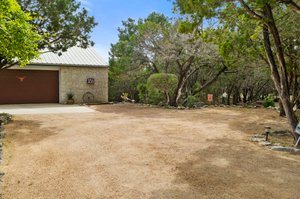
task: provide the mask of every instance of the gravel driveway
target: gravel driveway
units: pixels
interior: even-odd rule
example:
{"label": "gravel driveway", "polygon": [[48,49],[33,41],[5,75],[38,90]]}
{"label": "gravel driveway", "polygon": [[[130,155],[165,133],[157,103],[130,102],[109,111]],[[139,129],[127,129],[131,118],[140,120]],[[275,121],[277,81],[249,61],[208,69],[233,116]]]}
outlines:
{"label": "gravel driveway", "polygon": [[281,128],[286,127],[286,121],[277,117],[277,113],[271,110],[260,109],[212,108],[197,110],[170,110],[144,107],[137,105],[105,105],[92,107],[98,111],[89,113],[25,115],[14,116],[14,121],[6,126],[6,137],[4,141],[4,161],[1,168],[5,173],[3,180],[2,197],[6,199],[40,199],[123,198],[133,199],[138,198],[182,198],[186,199],[199,198],[280,198],[295,199],[300,198],[300,157],[283,153],[270,151],[247,141],[247,137],[253,133],[262,130],[266,124]]}

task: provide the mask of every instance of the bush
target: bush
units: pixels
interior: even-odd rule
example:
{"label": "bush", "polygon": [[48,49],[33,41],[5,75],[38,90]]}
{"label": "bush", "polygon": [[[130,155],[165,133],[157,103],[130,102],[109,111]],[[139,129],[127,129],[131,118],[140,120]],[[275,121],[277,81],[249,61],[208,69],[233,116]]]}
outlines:
{"label": "bush", "polygon": [[139,83],[137,87],[138,92],[139,102],[143,103],[147,103],[147,85],[142,83]]}
{"label": "bush", "polygon": [[148,87],[146,84],[140,83],[137,87],[138,92],[139,102],[144,103],[153,104],[155,105],[162,104],[162,103],[165,99],[164,94],[160,91],[157,89],[152,87]]}
{"label": "bush", "polygon": [[195,106],[199,101],[199,99],[195,96],[188,96],[186,104],[186,107],[193,108],[191,107],[195,107]]}
{"label": "bush", "polygon": [[12,115],[11,115],[7,113],[0,113],[0,123],[6,124],[12,120]]}
{"label": "bush", "polygon": [[167,93],[171,96],[177,86],[178,82],[178,79],[176,75],[167,73],[157,73],[150,76],[147,81],[147,85],[148,97],[149,103],[153,104],[157,104],[156,105],[162,102],[164,102],[166,105],[166,98],[165,93]]}
{"label": "bush", "polygon": [[147,103],[156,105],[161,104],[165,104],[165,98],[164,94],[160,91],[154,88],[151,88],[151,87],[147,89],[148,98],[147,99]]}
{"label": "bush", "polygon": [[273,97],[269,96],[264,99],[264,104],[263,104],[265,108],[270,107],[274,107],[275,106],[274,99]]}

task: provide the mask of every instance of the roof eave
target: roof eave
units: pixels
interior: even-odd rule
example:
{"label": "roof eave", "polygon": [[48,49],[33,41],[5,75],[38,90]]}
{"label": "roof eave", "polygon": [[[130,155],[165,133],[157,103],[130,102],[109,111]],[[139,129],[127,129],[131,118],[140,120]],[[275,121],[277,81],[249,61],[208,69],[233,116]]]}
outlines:
{"label": "roof eave", "polygon": [[95,67],[108,68],[108,65],[89,65],[73,64],[60,64],[44,63],[31,63],[27,65],[38,66],[57,66],[62,67],[66,66],[75,67]]}

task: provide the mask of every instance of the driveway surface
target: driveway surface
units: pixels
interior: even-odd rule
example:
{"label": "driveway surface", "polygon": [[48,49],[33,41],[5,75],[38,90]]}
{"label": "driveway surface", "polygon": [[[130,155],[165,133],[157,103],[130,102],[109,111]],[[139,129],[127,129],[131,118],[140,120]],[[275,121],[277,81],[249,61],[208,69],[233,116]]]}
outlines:
{"label": "driveway surface", "polygon": [[7,113],[15,115],[34,114],[50,114],[69,113],[83,113],[94,112],[94,110],[85,106],[73,105],[53,104],[21,104],[19,105],[0,105],[0,113],[4,112]]}
{"label": "driveway surface", "polygon": [[186,199],[217,198],[250,198],[257,199],[261,198],[296,199],[300,198],[300,160],[299,156],[278,152],[274,152],[247,141],[248,136],[261,131],[265,125],[271,125],[275,128],[286,128],[286,120],[278,117],[275,111],[262,109],[214,108],[195,110],[172,110],[142,107],[138,105],[105,105],[93,107],[97,112],[86,113],[25,115],[15,116],[13,122],[6,126],[6,136],[4,140],[4,161],[0,169],[5,173],[2,184],[2,197],[6,199],[74,199],[88,198],[95,199],[122,198],[126,199],[145,198],[157,199],[162,198],[182,198]]}

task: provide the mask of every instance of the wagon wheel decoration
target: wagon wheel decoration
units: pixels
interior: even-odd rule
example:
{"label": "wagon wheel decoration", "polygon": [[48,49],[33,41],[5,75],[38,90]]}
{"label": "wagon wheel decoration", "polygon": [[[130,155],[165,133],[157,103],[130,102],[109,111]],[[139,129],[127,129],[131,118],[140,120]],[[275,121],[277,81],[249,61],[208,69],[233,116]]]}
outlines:
{"label": "wagon wheel decoration", "polygon": [[84,103],[89,104],[94,103],[94,96],[91,92],[87,92],[83,95],[83,99],[82,97]]}

